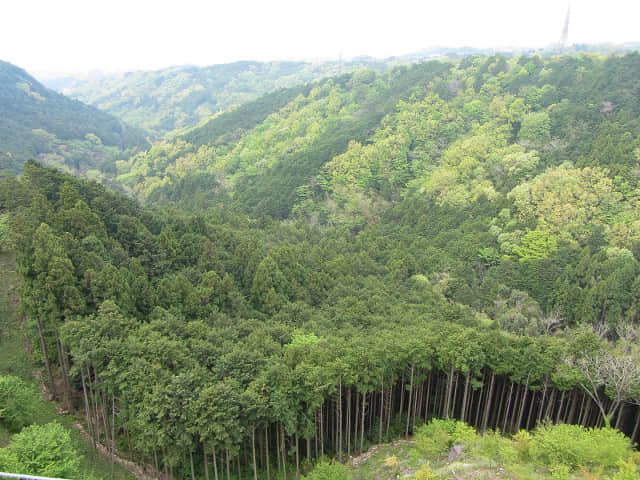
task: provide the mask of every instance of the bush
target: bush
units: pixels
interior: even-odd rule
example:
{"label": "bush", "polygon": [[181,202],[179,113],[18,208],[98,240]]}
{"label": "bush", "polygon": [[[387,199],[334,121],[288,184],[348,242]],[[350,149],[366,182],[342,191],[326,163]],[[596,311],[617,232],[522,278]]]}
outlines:
{"label": "bush", "polygon": [[419,457],[442,457],[455,443],[468,443],[472,441],[476,438],[475,430],[470,426],[463,422],[452,420],[432,419],[429,423],[416,429],[415,436],[414,450],[413,453]]}
{"label": "bush", "polygon": [[0,376],[0,420],[10,431],[17,432],[34,422],[40,400],[39,392],[19,378],[14,376]]}
{"label": "bush", "polygon": [[516,457],[516,453],[513,442],[507,438],[503,437],[500,433],[493,431],[489,431],[477,437],[471,449],[471,453],[480,457],[486,458],[495,466],[503,465],[512,462]]}
{"label": "bush", "polygon": [[74,447],[68,430],[57,423],[50,423],[42,426],[35,425],[29,426],[15,436],[11,444],[7,447],[0,450],[0,470],[25,474],[62,478],[73,478],[78,476],[80,456]]}
{"label": "bush", "polygon": [[557,424],[559,425],[545,425],[537,429],[534,433],[532,447],[533,459],[547,465],[565,465],[575,468],[580,466],[593,467],[613,468],[629,458],[632,451],[631,442],[623,433],[611,428],[589,429],[576,425]]}

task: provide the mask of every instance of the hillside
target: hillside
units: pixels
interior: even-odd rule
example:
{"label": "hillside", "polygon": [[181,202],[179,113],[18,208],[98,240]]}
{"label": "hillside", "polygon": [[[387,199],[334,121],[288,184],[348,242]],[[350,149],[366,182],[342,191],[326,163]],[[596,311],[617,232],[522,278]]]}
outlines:
{"label": "hillside", "polygon": [[[105,445],[116,443],[169,478],[291,478],[320,463],[316,479],[402,475],[417,479],[454,476],[444,457],[453,443],[464,442],[469,448],[454,468],[464,478],[637,479],[639,460],[630,447],[640,436],[640,172],[640,53],[619,56],[475,57],[402,66],[380,72],[366,69],[274,92],[210,119],[207,123],[117,164],[119,182],[141,201],[29,161],[22,177],[0,176],[0,239],[14,254],[23,285],[19,293],[48,391],[85,411],[87,433]],[[413,435],[416,442],[374,471],[365,465],[323,476],[325,460],[344,462],[374,445]]]}
{"label": "hillside", "polygon": [[386,68],[384,63],[368,59],[362,61],[313,63],[303,62],[239,62],[228,64],[213,65],[208,67],[178,66],[155,71],[144,71],[104,76],[85,80],[53,81],[50,86],[59,88],[62,93],[108,112],[128,123],[153,132],[160,136],[177,129],[192,127],[211,116],[232,106],[245,103],[273,90],[309,82],[323,77],[330,76],[360,68],[364,65],[379,69]]}
{"label": "hillside", "polygon": [[115,160],[127,158],[135,148],[146,148],[145,132],[128,127],[113,116],[49,90],[22,69],[8,63],[0,61],[0,150],[0,160],[3,168],[15,173],[21,171],[23,163],[30,158],[35,158],[45,163],[83,175],[94,169],[94,174],[115,172]]}

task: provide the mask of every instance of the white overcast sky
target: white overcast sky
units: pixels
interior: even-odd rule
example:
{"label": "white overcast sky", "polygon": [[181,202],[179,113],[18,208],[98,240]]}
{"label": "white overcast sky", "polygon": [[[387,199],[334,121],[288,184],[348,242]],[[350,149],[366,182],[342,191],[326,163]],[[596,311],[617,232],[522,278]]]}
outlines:
{"label": "white overcast sky", "polygon": [[[243,60],[324,59],[362,55],[381,57],[410,53],[432,46],[466,46],[489,47],[512,46],[541,47],[558,41],[569,2],[562,0],[320,0],[99,0],[0,0],[0,59],[14,63],[40,78],[92,71],[123,71],[159,68],[184,64],[207,65]],[[570,43],[584,43],[640,41],[640,0],[572,0],[571,5]]]}

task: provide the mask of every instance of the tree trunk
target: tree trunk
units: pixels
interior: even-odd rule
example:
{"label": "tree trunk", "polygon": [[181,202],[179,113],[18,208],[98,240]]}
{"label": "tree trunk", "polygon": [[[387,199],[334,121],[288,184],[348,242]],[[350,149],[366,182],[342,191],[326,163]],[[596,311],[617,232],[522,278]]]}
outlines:
{"label": "tree trunk", "polygon": [[85,376],[81,366],[81,377],[84,403],[85,407],[85,415],[87,423],[87,427],[90,435],[92,439],[92,445],[95,451],[97,445],[96,444],[95,432],[92,424],[91,417],[91,409],[90,409],[85,381]]}
{"label": "tree trunk", "polygon": [[347,406],[346,404],[347,412],[346,426],[347,440],[347,457],[350,457],[351,453],[351,397],[352,393],[351,390],[351,386],[347,390]]}
{"label": "tree trunk", "polygon": [[216,447],[212,448],[212,452],[214,471],[214,480],[219,480],[218,471],[217,461],[216,454]]}
{"label": "tree trunk", "polygon": [[204,466],[205,476],[205,480],[210,480],[209,474],[209,470],[207,454],[206,447],[204,443],[203,446],[203,450]]}
{"label": "tree trunk", "polygon": [[283,470],[283,480],[286,480],[287,476],[286,465],[286,457],[285,453],[286,449],[285,434],[284,429],[284,425],[282,422],[280,423],[281,445],[282,462]]}
{"label": "tree trunk", "polygon": [[45,362],[45,366],[49,383],[51,394],[55,399],[56,396],[56,390],[50,363],[49,358],[48,350],[46,346],[44,335],[44,325],[41,318],[38,317],[37,321],[40,344],[42,352]]}
{"label": "tree trunk", "polygon": [[[111,479],[113,479],[114,472],[115,452],[115,399],[112,393],[112,409],[111,415],[112,413],[111,424],[111,456],[110,460],[111,464],[110,466],[111,474]],[[191,479],[194,480],[196,479]]]}
{"label": "tree trunk", "polygon": [[520,429],[525,408],[530,381],[530,376],[528,374],[527,379],[521,399],[521,403],[516,424],[515,427],[515,431],[518,431]]}
{"label": "tree trunk", "polygon": [[379,432],[378,443],[381,444],[382,442],[383,420],[383,416],[384,410],[383,411],[384,401],[384,381],[382,381],[382,385],[380,399],[380,409],[379,428]]}
{"label": "tree trunk", "polygon": [[[413,390],[414,372],[414,366],[412,363],[410,377],[410,381],[409,398],[407,404],[407,416],[405,434],[405,438],[409,439],[408,438],[409,432],[409,425],[411,413],[412,399]],[[404,395],[404,392],[401,393]]]}
{"label": "tree trunk", "polygon": [[366,404],[365,406],[366,397],[366,393],[365,391],[362,395],[362,405],[361,414],[360,445],[360,453],[364,452],[363,451],[364,434],[365,418]]}
{"label": "tree trunk", "polygon": [[267,480],[270,480],[270,461],[269,454],[270,456],[269,447],[268,428],[269,430],[268,423],[267,422],[265,429],[265,458],[267,474]]}
{"label": "tree trunk", "polygon": [[502,431],[506,433],[507,422],[508,422],[511,405],[514,384],[513,380],[512,382],[511,380],[510,385],[509,393],[507,397],[507,403],[505,411],[504,416]]}
{"label": "tree trunk", "polygon": [[465,379],[465,384],[462,403],[461,420],[466,423],[466,411],[468,396],[468,392],[470,384],[471,372],[468,372]]}
{"label": "tree trunk", "polygon": [[491,377],[491,381],[488,393],[487,394],[487,403],[484,410],[483,428],[482,429],[483,433],[487,428],[487,424],[489,416],[491,409],[492,398],[495,381],[495,374],[496,373],[492,372]]}
{"label": "tree trunk", "polygon": [[191,476],[192,480],[195,480],[194,464],[193,459],[193,455],[190,449],[189,453],[190,463]]}
{"label": "tree trunk", "polygon": [[296,468],[296,478],[299,478],[299,437],[297,432],[296,430],[295,437],[295,448]]}
{"label": "tree trunk", "polygon": [[251,435],[252,445],[252,460],[254,476],[254,480],[257,480],[257,466],[256,461],[255,440],[255,425],[252,425]]}
{"label": "tree trunk", "polygon": [[230,465],[229,454],[229,450],[230,449],[226,448],[226,466],[227,476],[227,480],[230,480]]}
{"label": "tree trunk", "polygon": [[360,413],[360,403],[358,400],[358,392],[356,391],[355,399],[356,409],[354,419],[354,437],[353,435],[354,440],[353,445],[354,455],[355,455],[357,451],[358,437],[358,432]]}
{"label": "tree trunk", "polygon": [[340,375],[339,382],[339,394],[337,404],[337,412],[338,434],[338,454],[339,462],[343,462],[343,450],[342,413],[342,379]]}

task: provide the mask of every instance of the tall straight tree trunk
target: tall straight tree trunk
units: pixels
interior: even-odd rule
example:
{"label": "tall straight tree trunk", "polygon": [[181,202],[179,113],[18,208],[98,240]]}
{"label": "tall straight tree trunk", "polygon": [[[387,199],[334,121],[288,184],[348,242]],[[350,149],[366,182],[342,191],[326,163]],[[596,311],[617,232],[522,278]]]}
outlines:
{"label": "tall straight tree trunk", "polygon": [[360,453],[364,452],[363,451],[364,437],[365,415],[366,407],[365,401],[366,403],[366,397],[367,393],[363,391],[362,398],[361,419],[360,440]]}
{"label": "tall straight tree trunk", "polygon": [[482,400],[484,396],[486,377],[486,372],[483,371],[482,376],[482,383],[480,389],[478,393],[478,398],[474,423],[475,428],[478,429],[480,425],[480,415],[482,404]]}
{"label": "tall straight tree trunk", "polygon": [[40,344],[45,363],[45,367],[47,372],[51,394],[55,398],[57,394],[56,393],[55,384],[49,359],[48,349],[47,349],[45,340],[44,331],[44,325],[40,316],[38,316],[37,321]]}
{"label": "tall straight tree trunk", "polygon": [[431,394],[431,385],[432,375],[430,370],[427,376],[427,389],[425,401],[425,409],[424,418],[425,424],[428,420],[429,412],[429,406]]}
{"label": "tall straight tree trunk", "polygon": [[485,405],[484,412],[483,426],[482,431],[486,431],[489,417],[491,410],[492,399],[495,381],[495,374],[493,371],[491,375],[491,380],[489,388],[487,395],[487,404]]}
{"label": "tall straight tree trunk", "polygon": [[[409,425],[411,413],[412,401],[413,388],[414,376],[414,366],[412,363],[410,377],[410,381],[409,398],[407,404],[407,416],[405,434],[405,438],[408,438],[409,432]],[[404,395],[404,392],[401,393]]]}
{"label": "tall straight tree trunk", "polygon": [[324,460],[324,436],[323,429],[324,431],[323,424],[323,408],[321,405],[320,410],[320,422],[319,426],[320,436],[321,454],[321,458],[323,462]]}
{"label": "tall straight tree trunk", "polygon": [[190,449],[189,454],[190,463],[191,479],[194,480],[195,480],[194,464],[193,459],[193,454]]}
{"label": "tall straight tree trunk", "polygon": [[383,411],[384,401],[384,381],[382,381],[382,385],[380,399],[380,409],[379,428],[379,432],[378,443],[380,444],[382,443],[383,421],[383,417],[384,409]]}
{"label": "tall straight tree trunk", "polygon": [[569,424],[573,424],[575,415],[575,412],[577,404],[577,399],[578,397],[575,391],[572,391],[571,396],[571,402],[569,410],[565,418],[565,422]]}
{"label": "tall straight tree trunk", "polygon": [[212,456],[214,471],[214,480],[219,480],[218,471],[217,459],[216,454],[216,449],[214,446],[212,449]]}
{"label": "tall straight tree trunk", "polygon": [[450,410],[451,398],[453,390],[454,365],[452,364],[447,375],[446,384],[446,390],[444,406],[443,410],[443,414],[446,418],[450,418]]}
{"label": "tall straight tree trunk", "polygon": [[281,446],[282,462],[283,470],[283,479],[286,480],[287,476],[286,465],[286,455],[285,457],[286,446],[285,437],[284,426],[283,422],[280,422]]}
{"label": "tall straight tree trunk", "polygon": [[555,422],[556,424],[560,422],[561,414],[563,410],[564,406],[565,396],[566,392],[563,390],[561,394],[560,403],[559,407],[556,413],[556,417]]}
{"label": "tall straight tree trunk", "polygon": [[[205,480],[209,480],[210,479],[209,474],[208,457],[205,444],[203,442],[203,452],[204,466],[205,476]],[[156,469],[157,471],[157,466]]]}
{"label": "tall straight tree trunk", "polygon": [[[299,478],[300,473],[299,468],[299,438],[297,430],[295,433],[295,447],[296,467],[296,478]],[[253,479],[256,480],[258,479]]]}
{"label": "tall straight tree trunk", "polygon": [[548,378],[545,379],[545,380],[542,398],[538,415],[538,423],[542,422],[542,418],[545,408],[545,401],[547,396],[548,386]]}
{"label": "tall straight tree trunk", "polygon": [[269,425],[267,422],[265,430],[265,459],[267,474],[267,480],[270,480],[270,461],[269,442],[269,438],[268,433],[269,429]]}
{"label": "tall straight tree trunk", "polygon": [[512,380],[510,383],[510,387],[509,392],[507,398],[507,403],[505,411],[504,416],[502,431],[506,433],[507,422],[508,422],[510,410],[511,406],[514,383]]}
{"label": "tall straight tree trunk", "polygon": [[226,466],[227,476],[227,480],[230,480],[230,463],[229,454],[229,450],[230,449],[226,448]]}
{"label": "tall straight tree trunk", "polygon": [[343,460],[343,448],[342,415],[342,379],[340,375],[339,380],[339,394],[337,404],[337,412],[338,434],[338,457],[341,464]]}
{"label": "tall straight tree trunk", "polygon": [[353,446],[354,454],[355,455],[357,451],[358,437],[358,431],[360,415],[360,403],[358,400],[358,392],[356,391],[355,399],[355,403],[356,407],[355,407],[354,426]]}
{"label": "tall straight tree trunk", "polygon": [[403,371],[401,378],[400,396],[399,405],[399,415],[401,419],[402,417],[404,407],[404,403],[405,381],[405,375]]}
{"label": "tall straight tree trunk", "polygon": [[459,378],[459,374],[455,371],[454,376],[455,380],[454,381],[453,392],[450,409],[450,412],[449,416],[453,418],[455,417],[456,404],[458,389]]}
{"label": "tall straight tree trunk", "polygon": [[252,445],[252,460],[254,476],[254,480],[257,480],[257,468],[256,459],[255,438],[255,429],[256,429],[255,425],[256,424],[252,425],[251,435]]}
{"label": "tall straight tree trunk", "polygon": [[470,384],[471,372],[468,372],[465,379],[465,384],[462,403],[461,420],[466,423],[466,411],[468,396],[468,392]]}
{"label": "tall straight tree trunk", "polygon": [[387,397],[385,410],[386,414],[386,422],[385,441],[389,441],[390,422],[392,414],[393,396],[392,398],[393,390],[392,384],[391,386],[387,387]]}
{"label": "tall straight tree trunk", "polygon": [[351,397],[352,393],[351,390],[351,386],[347,390],[347,400],[346,404],[347,412],[346,426],[347,440],[346,445],[347,443],[347,457],[351,456]]}
{"label": "tall straight tree trunk", "polygon": [[[115,399],[112,393],[111,424],[111,460],[110,458],[111,464],[111,479],[113,479],[114,472],[115,452]],[[194,480],[196,479],[191,479]]]}
{"label": "tall straight tree trunk", "polygon": [[520,404],[520,407],[517,420],[515,427],[515,431],[518,431],[520,429],[521,425],[527,398],[527,395],[529,390],[530,378],[530,374],[527,377],[526,385],[525,385]]}
{"label": "tall straight tree trunk", "polygon": [[528,413],[526,425],[526,429],[529,430],[531,429],[531,424],[532,416],[534,408],[537,391],[533,391],[532,394],[530,405]]}
{"label": "tall straight tree trunk", "polygon": [[92,439],[92,445],[95,451],[97,444],[96,446],[96,442],[95,431],[91,419],[91,412],[87,394],[87,390],[85,382],[85,376],[81,366],[81,377],[84,403],[85,407],[85,415],[87,423],[87,427],[90,435]]}
{"label": "tall straight tree trunk", "polygon": [[557,390],[555,387],[552,387],[552,391],[550,396],[545,414],[545,418],[552,420],[553,410],[554,409]]}

